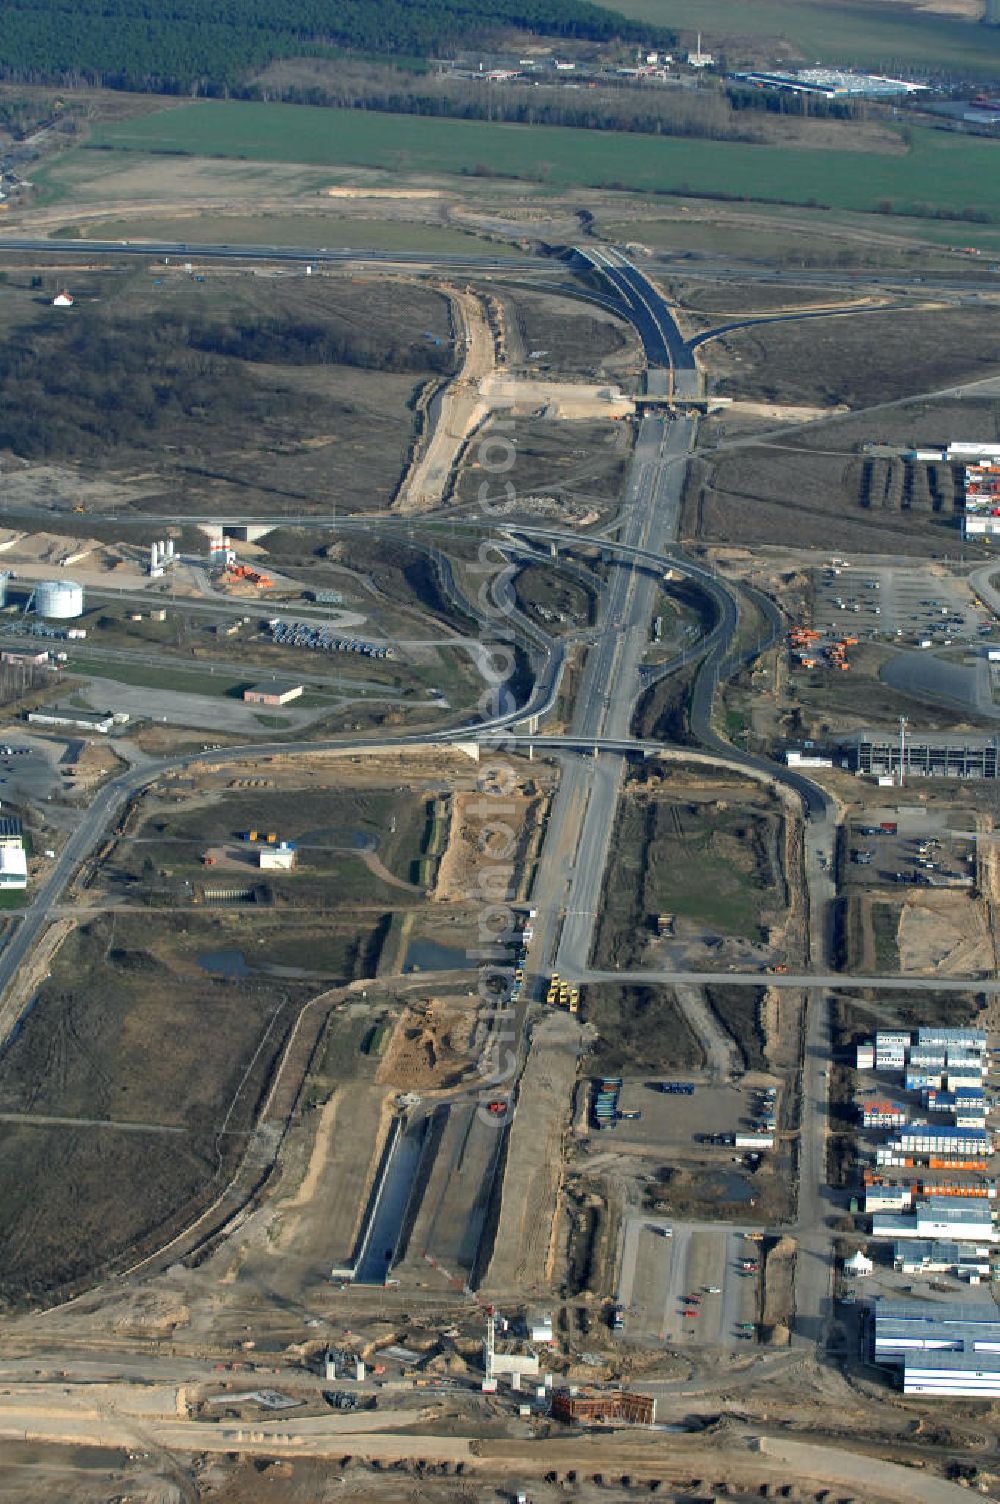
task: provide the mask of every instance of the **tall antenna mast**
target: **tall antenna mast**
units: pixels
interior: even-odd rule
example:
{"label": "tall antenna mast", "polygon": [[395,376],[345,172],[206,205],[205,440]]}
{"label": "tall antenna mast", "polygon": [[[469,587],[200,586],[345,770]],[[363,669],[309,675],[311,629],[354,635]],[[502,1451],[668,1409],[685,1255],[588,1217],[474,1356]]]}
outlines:
{"label": "tall antenna mast", "polygon": [[494,1376],[495,1342],[495,1312],[493,1306],[487,1306],[486,1311],[486,1337],[484,1347],[484,1370],[486,1380],[492,1380]]}

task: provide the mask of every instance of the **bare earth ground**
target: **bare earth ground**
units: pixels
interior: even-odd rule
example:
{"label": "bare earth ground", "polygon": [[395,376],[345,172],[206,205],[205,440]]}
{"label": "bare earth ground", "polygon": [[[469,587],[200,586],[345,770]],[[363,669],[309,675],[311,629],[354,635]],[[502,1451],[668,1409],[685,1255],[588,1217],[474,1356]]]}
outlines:
{"label": "bare earth ground", "polygon": [[449,295],[462,362],[459,372],[443,390],[429,415],[430,428],[424,444],[417,449],[411,469],[401,484],[393,506],[403,513],[425,511],[441,504],[447,493],[454,465],[465,444],[488,410],[480,391],[481,384],[493,369],[495,360],[494,338],[483,299],[469,292],[450,290]]}
{"label": "bare earth ground", "polygon": [[[311,1247],[325,1264],[343,1265],[351,1258],[360,1226],[361,1217],[391,1114],[392,1093],[382,1086],[360,1081],[346,1083],[335,1091],[319,1116],[313,1150],[297,1193],[287,1203],[270,1238],[273,1252],[280,1259],[283,1249],[294,1250],[300,1257]],[[318,1226],[315,1213],[318,1206],[326,1208],[322,1223]]]}
{"label": "bare earth ground", "polygon": [[579,1026],[569,1015],[553,1013],[534,1026],[529,1054],[519,1089],[519,1103],[510,1132],[500,1214],[493,1254],[484,1283],[489,1290],[518,1292],[520,1298],[545,1291],[553,1277],[552,1257],[555,1223],[563,1172],[563,1138],[569,1126],[580,1036]]}
{"label": "bare earth ground", "polygon": [[704,348],[709,370],[719,375],[717,392],[747,400],[865,407],[998,372],[1000,361],[990,319],[977,310],[917,305],[900,311],[765,325],[730,333]]}
{"label": "bare earth ground", "polygon": [[436,901],[447,902],[468,898],[477,892],[477,873],[495,859],[497,851],[503,851],[503,861],[513,863],[510,887],[517,888],[520,875],[520,862],[525,846],[537,829],[544,813],[544,799],[535,793],[527,793],[524,783],[505,792],[505,821],[517,835],[515,847],[508,852],[506,839],[500,847],[476,807],[482,805],[482,795],[457,792],[452,795],[447,845],[439,863],[436,882],[430,896]]}
{"label": "bare earth ground", "polygon": [[967,894],[939,894],[917,893],[908,898],[901,914],[897,939],[900,957],[900,971],[928,975],[975,975],[989,971],[993,964],[994,954],[987,918],[981,906]]}
{"label": "bare earth ground", "polygon": [[453,1086],[472,1069],[471,1046],[476,1007],[465,1000],[432,998],[413,1002],[402,1015],[376,1077],[380,1085],[390,1085],[400,1091],[428,1091]]}

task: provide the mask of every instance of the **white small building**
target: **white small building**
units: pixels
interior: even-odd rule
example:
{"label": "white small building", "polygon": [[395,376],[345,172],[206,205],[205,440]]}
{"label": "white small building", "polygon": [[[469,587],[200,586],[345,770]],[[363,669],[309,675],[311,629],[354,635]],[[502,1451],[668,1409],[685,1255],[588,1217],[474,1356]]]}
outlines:
{"label": "white small building", "polygon": [[786,766],[796,768],[814,768],[833,769],[833,757],[812,753],[807,753],[795,750],[786,750]]}
{"label": "white small building", "polygon": [[864,1103],[862,1110],[862,1126],[867,1129],[883,1127],[901,1127],[907,1123],[909,1110],[905,1104],[880,1100],[872,1100]]}
{"label": "white small building", "polygon": [[531,1342],[551,1344],[553,1340],[553,1318],[550,1311],[529,1316],[527,1323],[528,1335]]}
{"label": "white small building", "polygon": [[26,854],[21,846],[1,846],[0,851],[0,891],[22,890],[27,888],[27,861]]}
{"label": "white small building", "polygon": [[279,845],[272,847],[262,847],[258,853],[259,867],[262,870],[291,871],[295,867],[297,854],[295,848],[284,842]]}
{"label": "white small building", "polygon": [[52,306],[59,308],[68,308],[74,306],[74,298],[66,291],[60,291],[52,301]]}
{"label": "white small building", "polygon": [[865,1194],[865,1212],[869,1214],[886,1211],[899,1213],[911,1209],[913,1202],[913,1195],[911,1187],[906,1185],[872,1185],[867,1188]]}
{"label": "white small building", "polygon": [[859,1249],[849,1258],[844,1262],[844,1271],[846,1275],[857,1278],[869,1277],[874,1271],[874,1262]]}
{"label": "white small building", "polygon": [[693,68],[701,69],[713,66],[715,61],[713,54],[702,50],[702,42],[700,31],[697,36],[697,45],[695,50],[687,54],[687,65]]}
{"label": "white small building", "polygon": [[538,1376],[540,1369],[540,1360],[536,1353],[510,1353],[497,1351],[493,1357],[492,1366],[494,1377],[504,1376],[521,1378]]}

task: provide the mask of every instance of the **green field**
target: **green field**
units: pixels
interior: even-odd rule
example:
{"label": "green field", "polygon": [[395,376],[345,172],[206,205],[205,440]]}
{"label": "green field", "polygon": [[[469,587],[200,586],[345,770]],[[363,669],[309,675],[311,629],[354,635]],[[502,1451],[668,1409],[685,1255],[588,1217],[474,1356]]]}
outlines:
{"label": "green field", "polygon": [[957,222],[893,216],[852,217],[851,229],[863,229],[879,239],[861,239],[843,234],[847,227],[841,218],[834,228],[823,211],[811,211],[812,224],[794,218],[789,211],[773,211],[767,228],[759,222],[760,208],[753,221],[743,225],[732,212],[737,206],[727,206],[725,218],[706,218],[704,205],[697,209],[698,216],[621,220],[597,218],[597,231],[602,238],[619,243],[634,242],[676,254],[691,250],[724,255],[729,258],[778,265],[836,263],[837,258],[884,266],[921,253],[942,265],[954,266],[954,257],[937,256],[927,243],[946,248],[975,247],[992,256],[1000,252],[1000,228]]}
{"label": "green field", "polygon": [[532,179],[559,187],[600,186],[651,192],[694,191],[867,212],[886,200],[900,206],[928,204],[957,211],[970,207],[1000,217],[1000,144],[918,128],[906,156],[866,155],[861,163],[854,152],[823,152],[547,127],[450,121],[345,110],[237,102],[202,102],[129,121],[95,126],[92,144],[122,151],[160,152],[311,164],[368,166],[397,172],[466,173]]}
{"label": "green field", "polygon": [[701,28],[709,45],[715,46],[725,39],[783,39],[792,44],[807,62],[874,67],[888,72],[911,66],[921,70],[963,72],[978,76],[997,75],[1000,37],[964,20],[910,11],[901,4],[852,3],[848,0],[742,0],[738,7],[729,0],[612,0],[613,8],[631,18],[690,32]]}
{"label": "green field", "polygon": [[250,677],[233,678],[202,671],[182,669],[174,670],[156,665],[139,663],[132,664],[110,660],[78,658],[74,655],[71,666],[73,672],[79,676],[100,678],[128,685],[196,695],[242,698],[242,690],[252,682]]}

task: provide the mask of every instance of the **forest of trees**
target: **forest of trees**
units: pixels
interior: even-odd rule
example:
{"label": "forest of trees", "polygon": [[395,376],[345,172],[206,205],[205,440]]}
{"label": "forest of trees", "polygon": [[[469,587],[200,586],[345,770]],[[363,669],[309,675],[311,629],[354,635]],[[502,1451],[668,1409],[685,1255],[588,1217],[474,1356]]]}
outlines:
{"label": "forest of trees", "polygon": [[[84,318],[8,331],[0,348],[0,446],[29,459],[99,459],[122,447],[143,447],[168,435],[223,428],[258,436],[275,416],[273,393],[248,381],[236,362],[289,366],[340,364],[368,369],[419,373],[451,369],[451,346],[434,346],[427,340],[385,339],[378,331],[353,329],[338,321],[323,324],[248,318],[216,322],[196,321],[166,310],[144,320],[109,321],[98,309],[81,308]],[[314,408],[316,427],[322,427],[323,407],[319,399],[298,391],[293,402],[298,417],[306,425]]]}
{"label": "forest of trees", "polygon": [[202,0],[7,0],[0,10],[0,77],[25,82],[85,82],[126,89],[174,93],[226,94],[272,60],[296,56],[334,56],[344,51],[391,56],[422,57],[444,53],[507,27],[563,38],[643,40],[668,37],[585,0],[493,0],[487,8],[472,0],[219,0],[207,7]]}
{"label": "forest of trees", "polygon": [[516,82],[486,85],[447,74],[417,75],[411,71],[349,58],[335,66],[319,63],[287,70],[279,66],[238,91],[243,98],[468,120],[483,120],[755,143],[771,140],[764,117],[771,113],[842,119],[862,119],[870,112],[867,100],[819,100],[720,86],[708,80],[698,89],[672,89],[609,77],[596,87],[585,90],[550,85],[543,88]]}

